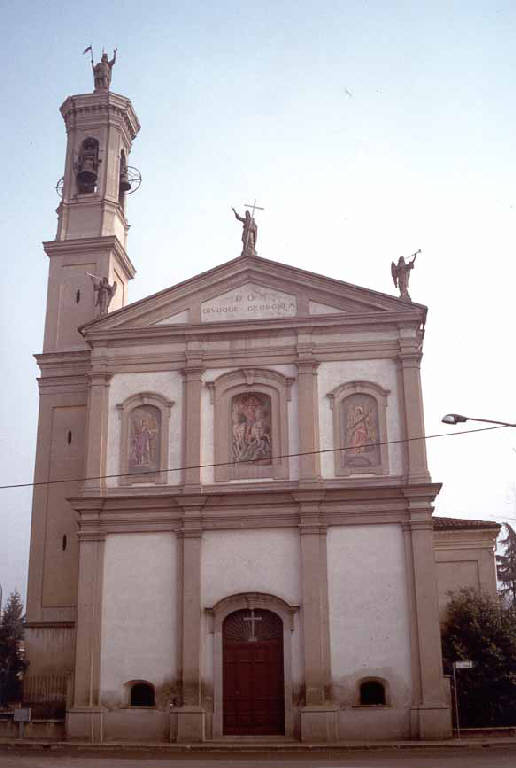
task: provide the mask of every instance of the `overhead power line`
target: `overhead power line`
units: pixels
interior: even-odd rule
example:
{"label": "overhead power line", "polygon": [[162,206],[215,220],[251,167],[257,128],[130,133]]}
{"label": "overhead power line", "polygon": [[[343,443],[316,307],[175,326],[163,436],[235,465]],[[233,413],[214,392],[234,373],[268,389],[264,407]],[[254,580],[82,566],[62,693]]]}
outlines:
{"label": "overhead power line", "polygon": [[[361,448],[400,444],[423,440],[428,440],[441,437],[450,437],[499,429],[505,429],[507,425],[495,425],[497,426],[483,427],[466,430],[455,431],[451,433],[440,433],[388,441],[369,442],[361,444]],[[0,490],[19,488],[44,486],[87,481],[134,476],[134,473],[127,472],[77,478],[68,478],[31,482],[4,485],[0,485]],[[247,463],[254,464],[264,460],[262,459],[251,459],[237,462],[229,461],[216,463],[189,465],[139,472],[138,476],[148,474],[152,475],[194,469],[203,469]],[[351,447],[321,449],[312,451],[300,452],[272,456],[271,459],[286,459],[312,455],[347,451],[356,449],[356,445]]]}

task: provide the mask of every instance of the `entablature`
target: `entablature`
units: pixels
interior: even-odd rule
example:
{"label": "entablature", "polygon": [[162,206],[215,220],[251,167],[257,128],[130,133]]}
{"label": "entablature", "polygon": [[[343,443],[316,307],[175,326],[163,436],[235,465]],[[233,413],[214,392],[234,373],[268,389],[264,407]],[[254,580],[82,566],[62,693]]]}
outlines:
{"label": "entablature", "polygon": [[[175,490],[167,489],[131,489],[131,494],[113,489],[98,496],[79,496],[67,499],[77,513],[80,538],[97,539],[109,533],[155,531],[170,531],[181,535],[190,516],[192,502],[197,507],[196,524],[199,531],[208,530],[300,527],[303,523],[306,505],[314,506],[314,489],[303,489],[297,482],[286,482],[274,490],[255,487],[240,487],[214,488],[211,492],[203,488],[200,506],[198,497],[192,498],[179,488]],[[409,524],[412,517],[403,492],[404,486],[399,484],[385,483],[381,486],[327,487],[323,482],[317,492],[317,526],[321,528],[337,525],[350,525]],[[431,523],[431,503],[440,489],[440,484],[429,483],[418,487],[418,497],[426,499],[428,510],[426,516]]]}

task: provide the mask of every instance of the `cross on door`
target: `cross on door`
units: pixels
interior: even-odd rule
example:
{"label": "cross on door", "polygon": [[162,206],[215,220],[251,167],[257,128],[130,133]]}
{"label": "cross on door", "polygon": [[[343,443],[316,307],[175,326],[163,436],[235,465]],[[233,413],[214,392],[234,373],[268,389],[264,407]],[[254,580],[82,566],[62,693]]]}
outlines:
{"label": "cross on door", "polygon": [[247,617],[244,617],[244,621],[251,622],[251,634],[247,641],[252,642],[256,642],[257,638],[256,637],[256,630],[255,623],[261,621],[263,617],[255,616],[254,609],[251,609],[251,615]]}

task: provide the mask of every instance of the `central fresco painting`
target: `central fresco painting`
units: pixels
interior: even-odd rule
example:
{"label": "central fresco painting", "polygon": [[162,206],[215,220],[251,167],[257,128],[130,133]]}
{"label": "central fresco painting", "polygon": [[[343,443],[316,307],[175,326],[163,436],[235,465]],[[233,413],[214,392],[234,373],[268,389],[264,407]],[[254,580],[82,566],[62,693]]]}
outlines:
{"label": "central fresco painting", "polygon": [[272,456],[271,423],[271,401],[269,396],[260,392],[246,392],[232,397],[231,417],[232,421],[232,458],[234,462],[255,461],[260,464],[270,464]]}

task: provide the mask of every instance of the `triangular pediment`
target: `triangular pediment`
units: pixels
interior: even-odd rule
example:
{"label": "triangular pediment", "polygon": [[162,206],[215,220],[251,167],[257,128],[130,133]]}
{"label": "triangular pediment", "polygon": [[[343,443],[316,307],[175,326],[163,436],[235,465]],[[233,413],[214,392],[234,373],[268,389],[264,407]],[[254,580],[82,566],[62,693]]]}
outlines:
{"label": "triangular pediment", "polygon": [[350,316],[374,313],[425,313],[425,307],[401,299],[256,256],[241,256],[233,260],[125,307],[87,325],[82,329],[87,333],[89,329],[95,330],[126,329],[207,324],[279,319],[293,319],[297,317]]}

